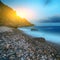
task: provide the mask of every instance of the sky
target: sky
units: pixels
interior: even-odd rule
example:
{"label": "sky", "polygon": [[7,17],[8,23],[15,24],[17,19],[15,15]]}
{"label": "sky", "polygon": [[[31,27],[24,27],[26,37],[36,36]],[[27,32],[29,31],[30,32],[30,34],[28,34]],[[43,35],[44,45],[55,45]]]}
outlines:
{"label": "sky", "polygon": [[[20,14],[21,12],[21,16],[24,15],[24,17],[30,21],[37,23],[36,22],[36,21],[40,21],[46,19],[50,17],[56,16],[60,16],[60,0],[2,0],[2,2],[3,2],[7,5],[11,7],[15,10],[18,11],[16,12]],[[47,4],[47,2],[48,2],[48,3]]]}

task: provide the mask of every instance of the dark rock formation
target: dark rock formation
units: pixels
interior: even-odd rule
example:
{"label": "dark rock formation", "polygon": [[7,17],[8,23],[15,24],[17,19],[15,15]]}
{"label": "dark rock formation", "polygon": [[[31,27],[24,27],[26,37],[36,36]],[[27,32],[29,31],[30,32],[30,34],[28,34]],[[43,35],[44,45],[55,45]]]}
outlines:
{"label": "dark rock formation", "polygon": [[46,40],[44,38],[38,39],[36,40],[35,38],[35,40],[31,37],[25,34],[24,32],[17,29],[5,27],[0,27],[0,60],[55,60],[53,59],[57,60],[56,56],[57,52],[55,48],[54,49],[53,45],[51,45],[46,42],[43,43],[42,41],[42,43],[38,41],[42,39],[42,40]]}
{"label": "dark rock formation", "polygon": [[46,42],[45,38],[40,37],[42,38],[32,38],[36,41],[37,39],[37,41],[42,42]]}
{"label": "dark rock formation", "polygon": [[35,28],[31,28],[31,31],[37,31],[39,30]]}

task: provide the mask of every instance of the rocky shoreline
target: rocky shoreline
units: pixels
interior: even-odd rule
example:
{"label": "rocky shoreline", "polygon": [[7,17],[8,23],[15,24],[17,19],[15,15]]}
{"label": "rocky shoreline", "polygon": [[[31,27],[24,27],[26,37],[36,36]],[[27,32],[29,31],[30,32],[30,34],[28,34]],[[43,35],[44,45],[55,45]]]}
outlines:
{"label": "rocky shoreline", "polygon": [[[55,47],[51,44],[47,42],[46,42],[44,38],[36,39],[38,38],[32,38],[32,37],[25,34],[24,32],[14,28],[7,27],[0,27],[0,60],[59,60],[59,57],[57,57],[58,53],[57,55],[57,49],[55,49]],[[2,29],[4,28],[5,30]],[[39,41],[42,40],[44,41]]]}

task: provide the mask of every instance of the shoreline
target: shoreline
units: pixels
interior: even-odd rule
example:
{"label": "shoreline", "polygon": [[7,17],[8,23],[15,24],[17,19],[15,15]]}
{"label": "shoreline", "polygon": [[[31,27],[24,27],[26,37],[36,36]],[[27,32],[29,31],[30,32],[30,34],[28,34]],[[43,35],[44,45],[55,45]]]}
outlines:
{"label": "shoreline", "polygon": [[[5,60],[3,59],[8,60],[6,59],[10,60],[8,59],[13,60],[15,59],[18,60],[24,59],[22,60],[26,59],[24,60],[41,60],[39,59],[44,60],[42,59],[48,60],[46,59],[51,60],[57,59],[55,60],[59,59],[60,55],[58,55],[58,53],[56,52],[58,52],[54,47],[54,46],[50,44],[47,42],[46,42],[45,38],[41,37],[43,38],[34,38],[26,34],[22,31],[14,28],[12,29],[13,28],[9,28],[7,31],[6,29],[8,28],[5,27],[6,28],[4,31],[6,32],[1,32],[0,35],[0,51],[1,55],[0,59],[3,60],[1,59]],[[11,29],[13,31],[8,30]]]}
{"label": "shoreline", "polygon": [[[24,31],[22,32],[29,36],[33,38],[40,38],[42,37],[38,37],[32,36],[26,33],[25,31],[19,29],[17,30]],[[49,40],[46,39],[46,41],[57,45],[60,45],[59,43],[53,42]],[[42,38],[44,38],[43,36]]]}

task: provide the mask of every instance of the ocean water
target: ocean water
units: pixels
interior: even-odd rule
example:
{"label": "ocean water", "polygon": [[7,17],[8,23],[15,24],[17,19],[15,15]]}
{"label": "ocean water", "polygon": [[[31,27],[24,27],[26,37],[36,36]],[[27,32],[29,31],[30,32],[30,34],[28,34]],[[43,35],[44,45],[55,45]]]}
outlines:
{"label": "ocean water", "polygon": [[[34,37],[42,37],[46,39],[48,41],[54,42],[55,43],[60,44],[60,26],[33,26],[35,27],[30,27],[18,28],[23,31],[27,34]],[[33,30],[32,31],[32,29],[33,29]]]}

